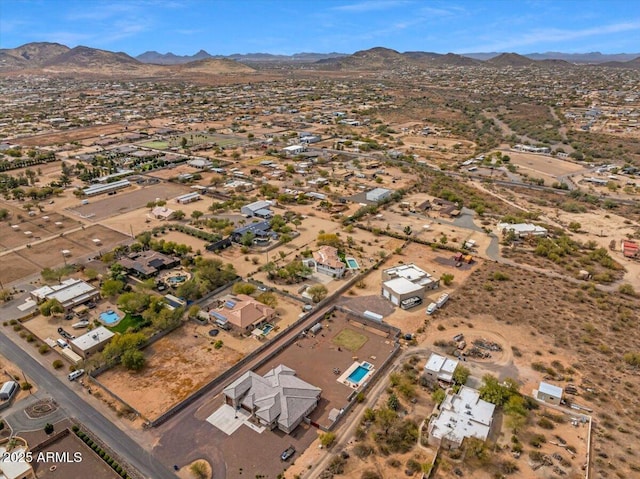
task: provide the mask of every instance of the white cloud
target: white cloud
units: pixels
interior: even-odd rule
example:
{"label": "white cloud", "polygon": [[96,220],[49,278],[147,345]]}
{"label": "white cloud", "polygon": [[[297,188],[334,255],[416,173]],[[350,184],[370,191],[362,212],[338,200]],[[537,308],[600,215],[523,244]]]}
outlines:
{"label": "white cloud", "polygon": [[[546,29],[536,29],[513,38],[506,38],[467,48],[458,49],[459,52],[478,51],[507,51],[522,47],[548,44],[580,39],[597,36],[631,31],[640,30],[640,21],[633,21],[618,23],[575,30],[559,29],[554,28]],[[502,37],[508,37],[508,33],[501,31],[495,32]],[[563,48],[559,45],[553,48]]]}
{"label": "white cloud", "polygon": [[409,3],[407,0],[366,0],[361,2],[334,7],[332,10],[348,12],[363,12],[383,10],[394,8],[405,5]]}

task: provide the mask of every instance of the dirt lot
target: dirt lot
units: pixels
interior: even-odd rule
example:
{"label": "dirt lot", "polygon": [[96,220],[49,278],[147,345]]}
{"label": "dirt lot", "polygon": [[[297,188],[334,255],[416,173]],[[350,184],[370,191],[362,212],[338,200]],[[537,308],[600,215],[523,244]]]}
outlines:
{"label": "dirt lot", "polygon": [[[61,250],[69,250],[71,255],[66,258],[66,262],[71,263],[92,253],[111,249],[121,242],[127,239],[126,235],[100,225],[95,225],[82,230],[75,231],[63,237],[57,237],[34,244],[29,248],[19,250],[2,256],[2,264],[6,269],[2,279],[9,283],[36,273],[47,267],[54,267],[64,264],[65,260],[62,255]],[[95,238],[101,239],[101,245],[96,245],[91,241]]]}
{"label": "dirt lot", "polygon": [[70,209],[74,213],[84,218],[94,221],[98,221],[114,215],[125,213],[136,209],[145,207],[146,204],[159,198],[164,200],[168,200],[185,193],[189,192],[189,189],[180,185],[169,183],[162,183],[140,188],[135,186],[119,191],[114,196],[102,195],[88,199],[89,204],[85,205],[79,205]]}
{"label": "dirt lot", "polygon": [[193,323],[186,323],[184,326],[166,336],[144,350],[147,361],[145,369],[139,373],[131,373],[120,367],[113,368],[98,377],[99,381],[149,419],[154,419],[175,404],[187,397],[196,390],[241,359],[245,355],[226,345],[219,349],[212,347],[215,341]]}
{"label": "dirt lot", "polygon": [[[19,144],[25,146],[46,146],[65,143],[97,137],[125,131],[125,127],[121,124],[106,125],[82,128],[78,128],[70,131],[50,133],[36,135],[29,137],[20,138]],[[133,128],[134,125],[129,126]]]}
{"label": "dirt lot", "polygon": [[568,161],[555,158],[551,156],[529,153],[522,153],[509,150],[505,153],[511,158],[510,163],[518,166],[521,173],[525,172],[534,177],[541,177],[556,178],[559,176],[570,174],[585,169],[582,165]]}
{"label": "dirt lot", "polygon": [[[57,213],[37,212],[36,216],[29,216],[25,210],[21,210],[12,205],[4,202],[0,202],[0,208],[7,209],[11,212],[11,217],[9,221],[0,223],[0,251],[6,250],[18,247],[77,228],[80,224],[78,221],[65,217]],[[13,225],[18,225],[20,229],[12,229]],[[30,231],[30,236],[24,233]],[[56,222],[63,223],[56,226]]]}
{"label": "dirt lot", "polygon": [[[365,360],[379,368],[393,348],[393,341],[387,338],[384,333],[370,329],[364,329],[360,323],[349,321],[344,313],[337,312],[330,320],[321,322],[324,326],[320,334],[314,337],[310,335],[297,341],[258,369],[255,373],[262,374],[281,364],[291,367],[296,371],[298,377],[322,389],[322,394],[319,406],[311,415],[311,420],[323,425],[328,425],[328,414],[334,408],[340,409],[347,404],[347,398],[354,389],[337,382],[337,375],[333,373],[333,369],[338,368],[342,373],[356,360]],[[354,352],[349,351],[336,345],[332,340],[346,328],[351,329],[367,337],[367,340],[361,348]]]}

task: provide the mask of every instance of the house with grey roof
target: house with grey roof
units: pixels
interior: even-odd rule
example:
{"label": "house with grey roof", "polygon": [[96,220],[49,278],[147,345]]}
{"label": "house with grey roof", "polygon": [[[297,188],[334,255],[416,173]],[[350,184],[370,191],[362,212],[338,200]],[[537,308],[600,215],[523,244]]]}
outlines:
{"label": "house with grey roof", "polygon": [[259,424],[272,429],[277,428],[284,432],[289,434],[317,407],[322,390],[297,377],[294,370],[284,365],[279,365],[262,376],[251,371],[247,372],[223,390],[225,403],[237,409],[242,408],[251,413],[254,420]]}

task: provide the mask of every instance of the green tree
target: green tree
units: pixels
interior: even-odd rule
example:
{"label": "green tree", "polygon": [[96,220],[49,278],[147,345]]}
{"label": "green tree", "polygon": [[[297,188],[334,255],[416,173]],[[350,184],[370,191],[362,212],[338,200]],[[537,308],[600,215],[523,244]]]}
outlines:
{"label": "green tree", "polygon": [[139,371],[143,369],[145,365],[146,360],[144,355],[142,351],[137,350],[133,349],[127,349],[122,355],[121,362],[124,367],[129,370],[135,371]]}
{"label": "green tree", "polygon": [[208,471],[206,465],[203,461],[195,461],[189,468],[190,471],[196,479],[208,479]]}
{"label": "green tree", "polygon": [[275,294],[271,292],[264,292],[257,296],[256,300],[272,308],[276,308],[278,303],[277,298]]}
{"label": "green tree", "polygon": [[332,432],[327,432],[320,435],[320,441],[321,445],[325,448],[330,448],[334,443],[336,438],[336,434]]}
{"label": "green tree", "polygon": [[101,289],[101,293],[103,297],[110,298],[114,298],[123,291],[124,285],[123,281],[118,280],[110,279],[104,281]]}
{"label": "green tree", "polygon": [[454,279],[454,275],[450,273],[443,273],[441,277],[441,281],[442,281],[444,285],[448,286],[452,283]]}
{"label": "green tree", "polygon": [[323,300],[327,296],[328,292],[327,287],[321,284],[311,286],[306,292],[312,297],[313,302],[317,303]]}
{"label": "green tree", "polygon": [[47,300],[40,305],[39,309],[41,314],[46,317],[58,315],[64,313],[65,309],[58,299],[54,298]]}
{"label": "green tree", "polygon": [[412,230],[411,226],[408,225],[404,227],[403,231],[406,236],[410,236],[412,234]]}
{"label": "green tree", "polygon": [[454,371],[452,378],[456,384],[461,385],[465,385],[470,375],[470,370],[464,366],[460,364],[458,364]]}
{"label": "green tree", "polygon": [[149,304],[151,299],[149,295],[144,293],[134,292],[129,292],[121,295],[118,299],[117,303],[119,308],[126,313],[133,314],[138,314],[145,310]]}
{"label": "green tree", "polygon": [[575,233],[576,233],[580,230],[582,225],[578,222],[573,221],[569,223],[568,228],[571,231]]}
{"label": "green tree", "polygon": [[387,405],[390,410],[396,411],[399,409],[400,405],[399,399],[395,393],[391,393],[387,401]]}
{"label": "green tree", "polygon": [[233,289],[232,289],[234,294],[241,294],[250,295],[254,293],[256,289],[256,288],[253,284],[249,283],[242,282],[238,282],[233,285]]}

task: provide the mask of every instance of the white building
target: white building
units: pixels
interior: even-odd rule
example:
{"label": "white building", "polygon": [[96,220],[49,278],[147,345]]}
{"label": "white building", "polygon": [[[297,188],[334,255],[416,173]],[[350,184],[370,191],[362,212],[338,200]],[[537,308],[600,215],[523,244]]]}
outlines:
{"label": "white building", "polygon": [[403,301],[407,301],[408,307],[416,306],[421,304],[425,291],[424,287],[418,284],[413,283],[407,279],[400,277],[386,281],[382,285],[382,295],[397,307],[403,305]]}
{"label": "white building", "polygon": [[545,228],[534,224],[524,223],[513,224],[507,223],[498,223],[498,230],[503,234],[507,234],[510,230],[519,238],[530,236],[546,237],[549,231]]}
{"label": "white building", "polygon": [[338,250],[334,247],[326,245],[313,253],[313,259],[316,272],[322,273],[335,278],[341,278],[344,274],[347,266],[340,259],[338,255]]}
{"label": "white building", "polygon": [[425,375],[435,380],[443,381],[449,383],[453,383],[453,374],[458,364],[457,360],[447,358],[436,353],[432,353],[427,362],[424,371]]}
{"label": "white building", "polygon": [[270,209],[272,202],[267,200],[261,200],[241,207],[241,214],[251,217],[256,216],[262,218],[270,218],[274,215]]}
{"label": "white building", "polygon": [[154,218],[160,220],[168,220],[174,215],[175,211],[171,209],[164,206],[158,206],[151,209],[150,215]]}
{"label": "white building", "polygon": [[25,460],[28,449],[24,446],[18,445],[8,450],[8,443],[0,446],[0,456],[2,459],[0,462],[0,479],[32,479],[36,477],[30,462]]}
{"label": "white building", "polygon": [[539,386],[537,391],[534,391],[534,396],[539,400],[549,404],[560,405],[562,398],[563,394],[563,390],[561,387],[557,386],[544,382],[540,382]]}
{"label": "white building", "polygon": [[73,351],[85,359],[93,353],[101,350],[108,344],[115,334],[102,325],[70,341],[70,346]]}
{"label": "white building", "polygon": [[191,192],[177,197],[175,201],[180,204],[187,204],[201,199],[201,195],[199,193],[195,192]]}
{"label": "white building", "polygon": [[45,286],[32,291],[30,294],[37,303],[42,303],[51,299],[57,299],[67,311],[77,306],[88,302],[99,297],[100,293],[95,287],[81,280],[73,278],[70,278],[57,285]]}
{"label": "white building", "polygon": [[440,444],[455,448],[460,447],[465,438],[474,437],[484,441],[488,438],[491,427],[495,405],[481,399],[477,390],[462,385],[457,394],[448,394],[440,407],[439,415],[431,419],[428,426],[429,444],[436,446]]}
{"label": "white building", "polygon": [[403,278],[408,280],[415,284],[422,286],[426,289],[437,289],[439,285],[439,279],[435,278],[424,270],[414,264],[403,264],[383,270],[382,275],[383,281],[398,278]]}
{"label": "white building", "polygon": [[375,202],[379,202],[384,200],[390,197],[392,193],[392,191],[388,189],[382,188],[376,188],[371,190],[366,193],[365,197],[367,201]]}
{"label": "white building", "polygon": [[288,156],[295,156],[301,154],[306,151],[307,147],[304,145],[299,144],[297,145],[291,145],[283,148],[282,151]]}

